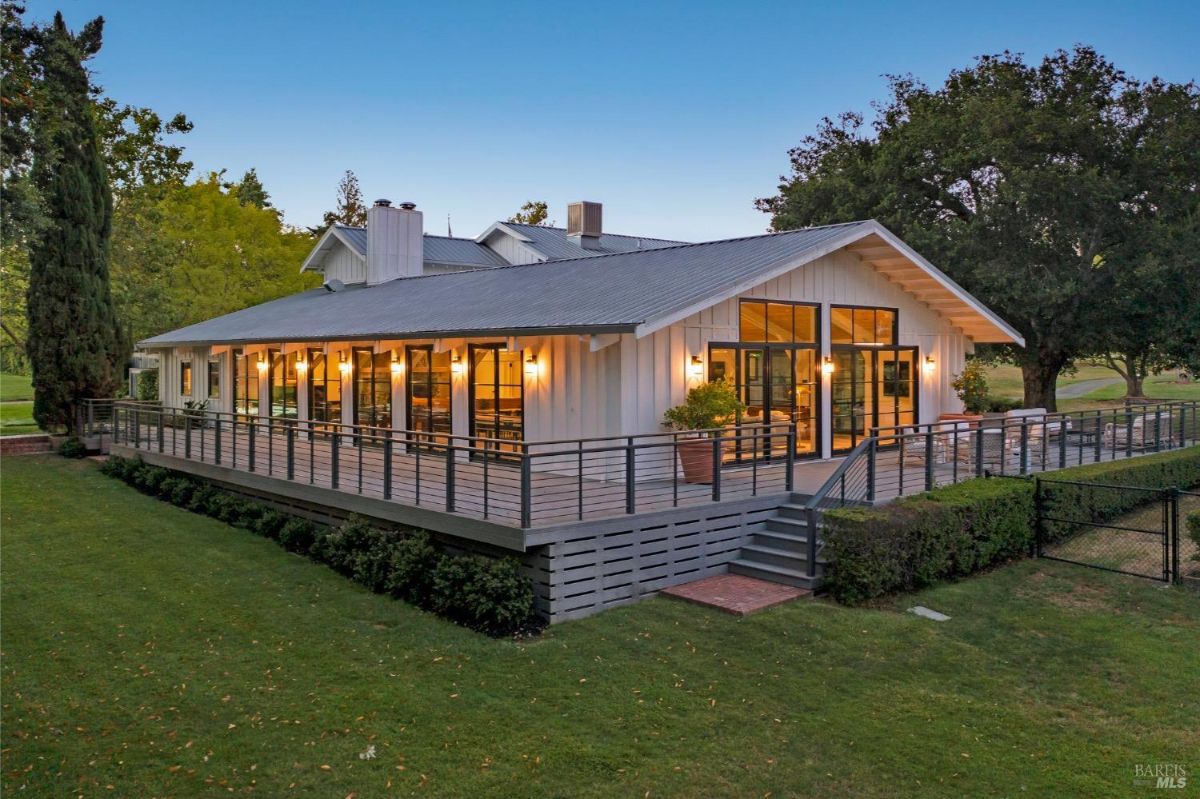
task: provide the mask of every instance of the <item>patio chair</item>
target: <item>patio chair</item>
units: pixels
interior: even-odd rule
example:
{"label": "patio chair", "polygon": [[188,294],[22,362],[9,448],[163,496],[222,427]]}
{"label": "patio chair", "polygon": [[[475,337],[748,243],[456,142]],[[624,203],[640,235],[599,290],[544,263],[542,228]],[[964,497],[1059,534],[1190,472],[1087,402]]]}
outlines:
{"label": "patio chair", "polygon": [[1138,415],[1133,417],[1131,421],[1123,420],[1113,423],[1106,424],[1104,428],[1104,444],[1108,447],[1115,450],[1128,448],[1138,450],[1154,447],[1157,432],[1154,419],[1145,415]]}

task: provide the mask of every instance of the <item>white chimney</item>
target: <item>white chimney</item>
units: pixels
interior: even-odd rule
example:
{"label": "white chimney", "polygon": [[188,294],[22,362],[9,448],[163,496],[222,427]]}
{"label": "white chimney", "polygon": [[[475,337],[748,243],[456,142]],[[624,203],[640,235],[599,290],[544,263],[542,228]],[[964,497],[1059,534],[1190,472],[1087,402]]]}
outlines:
{"label": "white chimney", "polygon": [[414,203],[404,202],[393,208],[389,200],[379,199],[367,211],[367,285],[374,285],[399,278],[423,275],[423,216]]}
{"label": "white chimney", "polygon": [[568,210],[567,233],[570,239],[585,249],[599,249],[599,241],[602,234],[602,203],[583,201],[568,204]]}

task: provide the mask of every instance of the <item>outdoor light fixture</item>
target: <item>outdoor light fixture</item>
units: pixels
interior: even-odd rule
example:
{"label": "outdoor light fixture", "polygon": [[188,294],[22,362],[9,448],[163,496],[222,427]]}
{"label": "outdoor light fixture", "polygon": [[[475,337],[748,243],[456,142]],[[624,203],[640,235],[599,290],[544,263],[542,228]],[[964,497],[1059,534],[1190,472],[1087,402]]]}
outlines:
{"label": "outdoor light fixture", "polygon": [[703,362],[699,355],[692,355],[688,367],[689,376],[700,378],[703,373]]}
{"label": "outdoor light fixture", "polygon": [[822,373],[827,376],[832,375],[835,369],[833,359],[829,356],[825,356],[822,365]]}
{"label": "outdoor light fixture", "polygon": [[393,358],[390,365],[392,375],[401,375],[403,371],[403,365],[401,361],[393,355]]}
{"label": "outdoor light fixture", "polygon": [[344,352],[339,355],[339,370],[342,375],[349,375],[352,370],[352,365],[345,357]]}
{"label": "outdoor light fixture", "polygon": [[298,351],[296,355],[296,361],[295,368],[298,375],[302,375],[306,374],[308,366],[307,360],[304,360],[303,353]]}
{"label": "outdoor light fixture", "polygon": [[530,353],[525,360],[525,374],[531,376],[536,376],[538,371],[538,360],[536,354]]}
{"label": "outdoor light fixture", "polygon": [[268,367],[268,363],[260,352],[258,355],[257,367],[259,371],[266,371]]}
{"label": "outdoor light fixture", "polygon": [[936,361],[932,355],[927,355],[924,362],[924,367],[926,372],[931,372],[935,369]]}
{"label": "outdoor light fixture", "polygon": [[455,375],[459,375],[463,374],[464,366],[460,355],[454,355],[451,362],[451,370]]}

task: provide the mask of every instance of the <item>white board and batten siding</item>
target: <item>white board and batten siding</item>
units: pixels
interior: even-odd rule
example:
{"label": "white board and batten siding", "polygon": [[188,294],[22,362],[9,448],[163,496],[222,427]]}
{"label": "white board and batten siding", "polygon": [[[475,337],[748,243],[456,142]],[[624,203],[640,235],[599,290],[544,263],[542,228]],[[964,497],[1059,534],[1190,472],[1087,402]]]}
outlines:
{"label": "white board and batten siding", "polygon": [[[820,356],[830,354],[830,305],[856,305],[899,309],[899,346],[918,346],[919,410],[921,423],[934,422],[940,413],[960,410],[961,405],[950,386],[953,375],[962,370],[969,341],[944,318],[847,250],[839,250],[698,312],[678,322],[639,339],[632,334],[624,334],[621,341],[623,389],[621,403],[624,434],[657,430],[664,410],[683,401],[687,391],[707,377],[689,377],[688,365],[693,355],[701,357],[707,375],[709,342],[738,342],[738,300],[746,298],[821,303]],[[822,377],[822,429],[827,431],[831,405],[830,378]],[[920,367],[927,355],[932,355],[935,362],[932,371]],[[826,457],[830,454],[828,435],[823,436]]]}
{"label": "white board and batten siding", "polygon": [[335,246],[329,254],[325,257],[323,269],[323,280],[327,282],[336,279],[347,285],[366,282],[367,276],[367,264],[365,259],[352,252],[348,246]]}

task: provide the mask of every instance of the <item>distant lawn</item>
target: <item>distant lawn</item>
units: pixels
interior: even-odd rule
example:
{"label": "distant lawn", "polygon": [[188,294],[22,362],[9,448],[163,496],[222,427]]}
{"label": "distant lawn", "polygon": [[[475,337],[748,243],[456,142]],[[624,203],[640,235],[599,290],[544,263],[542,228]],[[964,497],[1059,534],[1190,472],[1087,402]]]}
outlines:
{"label": "distant lawn", "polygon": [[[551,628],[542,639],[520,644],[488,639],[367,591],[263,539],[152,500],[98,473],[94,463],[33,456],[5,460],[2,480],[3,788],[6,796],[204,796],[251,792],[263,796],[652,796],[1130,796],[1135,763],[1181,762],[1200,769],[1200,597],[1151,583],[1049,562],[1024,562],[870,611],[805,600],[743,620],[661,598]],[[940,625],[900,611],[922,603],[954,617]]]}
{"label": "distant lawn", "polygon": [[33,421],[32,414],[33,404],[30,400],[26,402],[0,402],[0,435],[6,436],[40,432],[37,424]]}
{"label": "distant lawn", "polygon": [[[1156,399],[1169,400],[1200,400],[1200,383],[1194,382],[1187,384],[1176,383],[1177,373],[1167,373],[1151,377],[1146,380],[1143,386],[1145,394],[1149,397]],[[1084,399],[1096,401],[1122,399],[1126,393],[1124,383],[1099,389],[1088,394]]]}
{"label": "distant lawn", "polygon": [[[987,368],[987,377],[990,389],[994,396],[1011,399],[1022,399],[1024,390],[1021,370],[1017,366],[1001,365]],[[1056,384],[1060,388],[1087,380],[1102,379],[1116,379],[1120,376],[1112,370],[1105,367],[1082,366],[1074,374],[1061,374]],[[1118,391],[1118,396],[1124,396],[1123,385]]]}
{"label": "distant lawn", "polygon": [[30,377],[25,375],[17,375],[0,373],[0,401],[33,400],[33,391]]}

